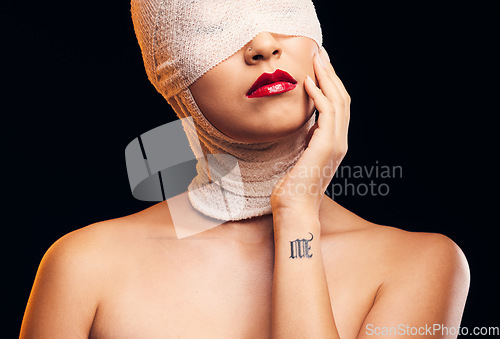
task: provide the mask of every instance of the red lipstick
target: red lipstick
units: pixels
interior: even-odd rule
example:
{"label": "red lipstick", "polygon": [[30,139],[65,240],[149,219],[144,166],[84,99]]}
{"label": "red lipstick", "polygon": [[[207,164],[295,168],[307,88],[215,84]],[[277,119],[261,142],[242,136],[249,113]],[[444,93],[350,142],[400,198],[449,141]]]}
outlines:
{"label": "red lipstick", "polygon": [[268,96],[282,93],[293,90],[296,86],[297,82],[291,75],[286,72],[282,70],[277,69],[274,73],[263,73],[255,82],[251,87],[245,95],[249,98],[255,98]]}

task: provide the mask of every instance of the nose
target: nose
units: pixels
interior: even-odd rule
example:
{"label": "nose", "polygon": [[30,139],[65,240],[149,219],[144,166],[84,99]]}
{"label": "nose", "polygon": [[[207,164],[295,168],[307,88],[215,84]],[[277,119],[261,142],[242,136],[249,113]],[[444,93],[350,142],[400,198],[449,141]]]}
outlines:
{"label": "nose", "polygon": [[259,63],[265,60],[279,59],[282,53],[282,47],[279,41],[271,33],[267,32],[261,32],[245,46],[245,60],[248,65],[254,65]]}

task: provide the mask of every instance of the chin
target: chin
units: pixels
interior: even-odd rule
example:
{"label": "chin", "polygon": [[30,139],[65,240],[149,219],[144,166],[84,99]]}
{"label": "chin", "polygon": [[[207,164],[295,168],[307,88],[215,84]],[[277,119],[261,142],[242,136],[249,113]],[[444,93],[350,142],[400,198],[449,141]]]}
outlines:
{"label": "chin", "polygon": [[264,142],[279,139],[287,136],[293,133],[303,126],[306,121],[310,118],[311,114],[302,110],[295,109],[295,111],[280,111],[277,115],[277,112],[273,112],[262,118],[260,122],[247,133],[246,137],[246,141],[255,142]]}
{"label": "chin", "polygon": [[296,96],[293,100],[288,99],[281,101],[269,101],[269,105],[263,105],[260,109],[259,115],[245,126],[251,127],[245,130],[245,138],[247,142],[262,142],[275,140],[284,137],[293,133],[305,124],[314,112],[314,103],[307,97]]}
{"label": "chin", "polygon": [[239,141],[255,143],[271,141],[285,137],[293,133],[305,124],[314,112],[314,104],[307,95],[286,95],[279,97],[269,97],[269,100],[259,100],[258,105],[253,105],[244,109],[248,114],[240,114],[232,117],[231,121],[225,121],[225,134]]}

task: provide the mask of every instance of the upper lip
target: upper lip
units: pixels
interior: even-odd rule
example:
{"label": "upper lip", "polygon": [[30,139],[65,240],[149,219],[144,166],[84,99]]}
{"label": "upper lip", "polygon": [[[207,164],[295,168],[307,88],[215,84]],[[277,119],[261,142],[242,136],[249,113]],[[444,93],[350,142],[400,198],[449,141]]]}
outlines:
{"label": "upper lip", "polygon": [[290,74],[282,70],[278,69],[271,73],[263,73],[254,83],[248,91],[246,95],[249,95],[259,88],[269,84],[282,81],[289,82],[295,85],[297,82]]}

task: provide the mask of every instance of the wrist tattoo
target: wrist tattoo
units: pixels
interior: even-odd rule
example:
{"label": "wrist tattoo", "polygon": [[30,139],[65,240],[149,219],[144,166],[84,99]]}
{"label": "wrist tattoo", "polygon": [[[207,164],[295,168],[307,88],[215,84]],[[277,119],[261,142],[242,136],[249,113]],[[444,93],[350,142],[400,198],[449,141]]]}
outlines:
{"label": "wrist tattoo", "polygon": [[309,244],[313,239],[313,234],[309,232],[312,238],[308,239],[297,239],[293,241],[290,241],[291,254],[289,258],[293,259],[298,258],[311,258],[313,254],[310,253],[311,247]]}

